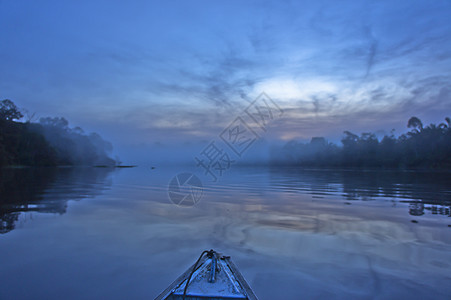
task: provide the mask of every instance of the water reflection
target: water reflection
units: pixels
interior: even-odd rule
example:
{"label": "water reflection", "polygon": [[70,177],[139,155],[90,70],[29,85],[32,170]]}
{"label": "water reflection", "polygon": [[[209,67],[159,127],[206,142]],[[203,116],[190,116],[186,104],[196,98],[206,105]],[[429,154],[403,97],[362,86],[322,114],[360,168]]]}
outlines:
{"label": "water reflection", "polygon": [[[451,293],[449,272],[451,256],[450,218],[446,217],[448,188],[446,175],[411,173],[330,171],[253,168],[234,168],[217,183],[205,182],[205,195],[197,205],[191,208],[176,207],[168,198],[167,189],[171,177],[183,170],[139,167],[109,174],[107,170],[30,170],[2,176],[1,198],[12,197],[8,202],[14,207],[8,214],[29,210],[65,213],[60,217],[42,217],[24,225],[13,221],[17,229],[0,237],[0,256],[2,260],[0,276],[0,299],[152,299],[191,265],[201,250],[213,248],[231,256],[261,299],[303,299],[361,299],[365,298],[434,299],[448,299]],[[74,204],[67,201],[95,195],[95,199]],[[2,207],[2,217],[7,215]]]}
{"label": "water reflection", "polygon": [[102,191],[112,185],[108,175],[112,170],[107,168],[6,168],[0,170],[0,233],[7,233],[15,228],[21,214],[29,212],[64,214],[67,208],[67,202],[70,200],[79,200],[85,198],[93,197],[102,193]]}
{"label": "water reflection", "polygon": [[443,215],[450,216],[451,196],[451,173],[447,172],[419,171],[383,171],[377,170],[373,171],[345,170],[307,170],[288,168],[271,168],[271,178],[274,185],[289,191],[301,191],[312,194],[314,198],[321,198],[327,195],[334,195],[339,194],[348,201],[369,201],[381,199],[387,199],[409,204],[409,213],[413,216],[423,216],[427,210],[435,215]]}
{"label": "water reflection", "polygon": [[[308,194],[316,200],[338,197],[345,200],[345,204],[351,204],[356,201],[388,200],[394,203],[407,203],[410,216],[420,217],[426,214],[433,215],[451,216],[451,190],[449,186],[451,179],[451,173],[438,172],[365,171],[300,169],[290,168],[278,168],[274,167],[256,174],[237,169],[239,182],[225,180],[222,184],[210,187],[210,196],[227,205],[233,204],[234,199],[238,199],[242,210],[246,211],[258,209],[285,210],[292,212],[305,209],[299,206],[298,200],[292,203],[288,201],[282,206],[273,206],[272,198],[265,195],[271,191],[299,194]],[[102,194],[103,190],[111,187],[110,169],[106,168],[25,168],[21,169],[0,169],[0,233],[7,233],[15,228],[22,213],[31,212],[65,214],[68,200],[77,200]],[[288,228],[293,221],[289,219],[276,221]],[[165,193],[166,182],[162,182],[162,193]],[[259,220],[267,225],[270,220]],[[280,201],[282,195],[278,194],[276,201]],[[268,174],[268,180],[261,174]],[[237,193],[236,197],[226,197]],[[257,200],[259,207],[255,205]]]}

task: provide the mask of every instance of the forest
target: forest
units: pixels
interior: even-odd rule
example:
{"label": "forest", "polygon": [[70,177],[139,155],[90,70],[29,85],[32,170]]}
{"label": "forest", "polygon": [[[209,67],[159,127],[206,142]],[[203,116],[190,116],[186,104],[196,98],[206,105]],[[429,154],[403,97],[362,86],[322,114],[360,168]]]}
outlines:
{"label": "forest", "polygon": [[410,169],[451,169],[451,121],[449,117],[445,118],[445,122],[438,124],[431,124],[424,127],[422,121],[416,117],[412,117],[407,121],[408,132],[397,137],[392,133],[379,140],[374,133],[362,133],[360,136],[349,131],[345,131],[340,146],[328,142],[322,137],[313,137],[309,143],[302,143],[295,141],[290,141],[281,148],[274,148],[271,153],[271,164],[276,165],[293,165],[311,167],[371,168]]}
{"label": "forest", "polygon": [[[375,133],[367,132],[358,135],[349,131],[345,131],[340,146],[329,142],[323,137],[313,137],[309,143],[302,143],[294,140],[287,143],[282,147],[276,147],[271,150],[270,165],[283,165],[313,167],[414,169],[451,169],[451,120],[448,116],[443,123],[424,125],[418,117],[411,117],[407,123],[408,132],[395,137],[393,132],[379,139]],[[11,100],[6,99],[0,102],[0,166],[17,165],[36,166],[87,165],[115,166],[116,162],[108,156],[112,153],[112,145],[96,133],[86,134],[80,127],[70,128],[67,119],[60,117],[50,117],[40,118],[38,122],[23,122],[15,121],[23,118],[23,114]]]}
{"label": "forest", "polygon": [[69,123],[65,118],[59,117],[50,117],[40,118],[39,122],[21,122],[15,121],[23,118],[23,114],[11,100],[6,99],[0,102],[0,166],[9,166],[13,165],[26,166],[62,166],[66,165],[71,166],[79,165],[88,166],[102,165],[113,166],[116,162],[108,156],[112,151],[112,145],[96,133],[85,134],[81,127],[70,128]]}

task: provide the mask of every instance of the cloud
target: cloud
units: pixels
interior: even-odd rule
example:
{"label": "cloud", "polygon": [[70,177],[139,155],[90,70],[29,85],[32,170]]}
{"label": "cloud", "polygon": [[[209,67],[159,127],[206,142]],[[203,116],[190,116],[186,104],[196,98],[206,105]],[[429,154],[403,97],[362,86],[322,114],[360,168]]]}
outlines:
{"label": "cloud", "polygon": [[366,34],[368,35],[369,45],[368,51],[367,62],[366,72],[364,77],[367,77],[369,74],[373,65],[375,62],[375,58],[377,51],[378,43],[376,39],[374,37],[371,31],[371,28],[369,28],[365,31],[369,32]]}
{"label": "cloud", "polygon": [[421,114],[430,119],[442,119],[451,109],[449,103],[451,56],[449,13],[451,9],[451,2],[439,1],[392,2],[388,1],[321,1],[311,2],[287,1],[282,4],[276,1],[214,4],[207,2],[173,7],[168,4],[147,4],[139,9],[119,4],[108,6],[108,13],[99,14],[103,4],[98,2],[74,7],[60,4],[60,14],[55,15],[50,2],[42,2],[37,10],[24,10],[18,4],[2,3],[5,9],[0,12],[0,24],[4,30],[0,39],[3,46],[0,53],[5,71],[0,74],[0,97],[14,99],[22,106],[43,116],[65,116],[71,122],[109,137],[117,133],[125,141],[204,138],[214,135],[262,92],[267,92],[286,112],[285,116],[268,135],[275,139],[302,136],[338,134],[344,130],[382,129],[393,126],[404,127],[406,115]]}

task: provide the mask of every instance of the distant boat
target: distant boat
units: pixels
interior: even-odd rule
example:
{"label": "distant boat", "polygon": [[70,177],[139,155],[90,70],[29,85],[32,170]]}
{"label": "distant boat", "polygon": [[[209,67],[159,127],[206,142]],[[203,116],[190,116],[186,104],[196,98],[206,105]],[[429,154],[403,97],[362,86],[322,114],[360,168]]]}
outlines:
{"label": "distant boat", "polygon": [[170,300],[187,299],[194,299],[198,300],[203,299],[221,300],[226,299],[243,299],[256,300],[258,299],[242,275],[238,270],[231,260],[229,256],[223,256],[213,250],[202,252],[197,262],[178,278],[164,291],[154,300],[161,300],[166,299]]}

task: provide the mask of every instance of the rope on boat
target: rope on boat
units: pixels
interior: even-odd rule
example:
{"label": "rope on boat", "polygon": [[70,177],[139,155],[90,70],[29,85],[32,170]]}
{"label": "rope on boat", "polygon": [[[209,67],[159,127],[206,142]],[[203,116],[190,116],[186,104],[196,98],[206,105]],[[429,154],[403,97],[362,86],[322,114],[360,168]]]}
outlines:
{"label": "rope on boat", "polygon": [[193,274],[197,268],[197,266],[200,261],[205,254],[208,254],[209,257],[213,257],[215,252],[212,248],[211,250],[208,251],[208,250],[203,251],[194,265],[188,278],[184,288],[183,299],[184,300],[185,300],[186,296],[187,289],[190,281]]}

